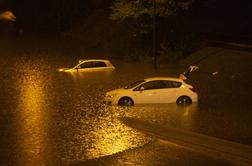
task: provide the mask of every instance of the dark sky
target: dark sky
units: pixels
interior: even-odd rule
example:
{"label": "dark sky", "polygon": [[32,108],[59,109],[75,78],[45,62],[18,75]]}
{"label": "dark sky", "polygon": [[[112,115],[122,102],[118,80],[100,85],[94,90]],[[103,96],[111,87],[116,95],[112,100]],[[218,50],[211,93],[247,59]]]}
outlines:
{"label": "dark sky", "polygon": [[66,28],[70,27],[72,23],[78,19],[84,18],[88,16],[93,10],[100,8],[106,9],[110,5],[108,5],[110,0],[0,0],[0,11],[8,9],[13,11],[17,18],[16,23],[17,25],[28,28],[28,27],[36,29],[53,30],[54,26],[57,30],[56,26],[60,25],[62,28]]}
{"label": "dark sky", "polygon": [[197,18],[199,24],[203,25],[203,32],[211,32],[211,35],[214,36],[214,34],[232,37],[232,36],[245,39],[245,40],[250,39],[251,41],[252,35],[252,1],[248,0],[212,0],[212,3],[206,3],[206,0],[199,0],[196,4],[194,12],[194,17]]}
{"label": "dark sky", "polygon": [[[0,0],[0,9],[12,9],[17,17],[17,21],[16,24],[23,27],[29,27],[35,29],[39,28],[45,30],[59,30],[56,28],[61,27],[62,29],[71,27],[71,26],[76,20],[85,18],[97,9],[103,9],[108,10],[109,6],[111,0]],[[225,34],[233,34],[239,36],[246,36],[252,35],[251,28],[252,30],[252,0],[195,0],[195,4],[193,9],[192,16],[194,19],[196,24],[200,26],[202,31],[207,32],[213,32]]]}

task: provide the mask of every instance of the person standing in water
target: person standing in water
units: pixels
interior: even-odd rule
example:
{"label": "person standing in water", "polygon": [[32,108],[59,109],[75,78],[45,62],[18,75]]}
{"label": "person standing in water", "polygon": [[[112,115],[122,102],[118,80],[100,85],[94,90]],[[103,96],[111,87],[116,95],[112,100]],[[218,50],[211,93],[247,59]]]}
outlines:
{"label": "person standing in water", "polygon": [[189,77],[190,73],[195,71],[199,69],[199,67],[198,66],[190,65],[190,66],[186,68],[186,69],[183,73],[179,75],[179,79],[180,78],[183,80],[187,80]]}

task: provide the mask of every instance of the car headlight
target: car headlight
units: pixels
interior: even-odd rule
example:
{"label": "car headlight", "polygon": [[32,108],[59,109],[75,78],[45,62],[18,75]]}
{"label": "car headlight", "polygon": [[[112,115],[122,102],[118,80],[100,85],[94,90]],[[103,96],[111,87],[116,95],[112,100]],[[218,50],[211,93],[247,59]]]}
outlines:
{"label": "car headlight", "polygon": [[116,94],[107,94],[106,97],[109,98],[113,98],[118,94],[114,93]]}

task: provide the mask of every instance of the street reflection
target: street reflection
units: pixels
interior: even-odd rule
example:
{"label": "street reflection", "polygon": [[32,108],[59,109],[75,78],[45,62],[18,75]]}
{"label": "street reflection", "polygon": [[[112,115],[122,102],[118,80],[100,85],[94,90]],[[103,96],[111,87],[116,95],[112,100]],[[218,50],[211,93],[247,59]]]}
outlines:
{"label": "street reflection", "polygon": [[95,129],[93,134],[95,138],[93,144],[92,142],[94,148],[88,151],[88,156],[97,157],[114,154],[128,149],[143,145],[144,144],[150,141],[150,138],[144,138],[143,134],[139,133],[135,130],[128,127],[121,123],[118,119],[114,119],[111,123],[111,121],[101,120],[98,125],[101,127]]}
{"label": "street reflection", "polygon": [[46,97],[45,84],[49,81],[37,68],[32,68],[31,63],[27,62],[26,65],[19,66],[20,71],[17,77],[16,87],[20,93],[18,96],[18,102],[17,109],[19,113],[18,119],[17,124],[18,122],[18,129],[20,140],[19,138],[20,143],[19,144],[20,150],[19,150],[21,163],[25,163],[27,165],[34,165],[32,164],[38,165],[43,164],[43,152],[45,148],[45,139],[47,132],[46,121],[46,117],[45,119],[47,113],[45,97]]}
{"label": "street reflection", "polygon": [[61,158],[68,164],[87,160],[88,159],[92,159],[110,155],[130,149],[136,147],[141,146],[151,141],[152,138],[144,134],[139,132],[135,129],[133,129],[123,124],[118,118],[119,117],[124,115],[127,110],[123,108],[117,107],[112,107],[100,106],[99,111],[96,111],[96,115],[100,114],[100,117],[91,117],[87,118],[83,117],[76,122],[71,123],[79,123],[79,128],[72,131],[71,138],[67,138],[64,142],[64,149],[62,149],[62,154]]}

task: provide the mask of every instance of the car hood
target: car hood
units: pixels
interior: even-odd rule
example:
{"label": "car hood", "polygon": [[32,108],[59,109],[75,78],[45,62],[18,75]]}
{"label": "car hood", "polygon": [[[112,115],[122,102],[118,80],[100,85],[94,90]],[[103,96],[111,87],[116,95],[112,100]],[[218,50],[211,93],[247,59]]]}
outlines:
{"label": "car hood", "polygon": [[58,70],[58,71],[65,72],[67,72],[71,70],[71,68],[61,68],[59,69]]}

